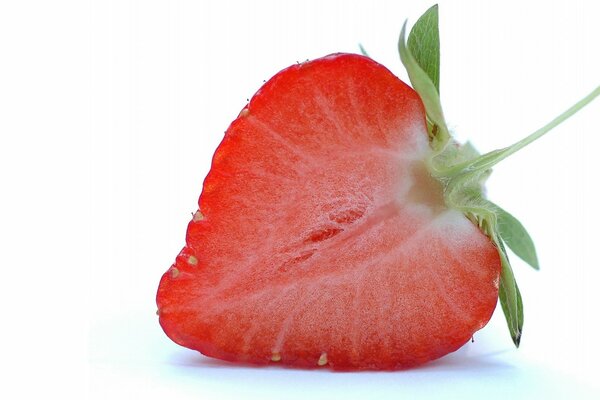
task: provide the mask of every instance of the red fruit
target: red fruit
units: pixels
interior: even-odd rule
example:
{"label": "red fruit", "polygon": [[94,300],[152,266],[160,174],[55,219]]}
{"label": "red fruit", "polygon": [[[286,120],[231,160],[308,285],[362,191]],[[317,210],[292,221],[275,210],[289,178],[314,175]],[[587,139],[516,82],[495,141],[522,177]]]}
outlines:
{"label": "red fruit", "polygon": [[442,356],[459,348],[489,321],[497,302],[500,265],[498,250],[490,239],[460,212],[446,208],[441,185],[429,175],[425,161],[431,153],[423,106],[418,94],[382,66],[368,58],[356,55],[337,54],[284,69],[265,84],[231,125],[216,152],[199,201],[199,209],[188,227],[186,244],[173,265],[162,277],[157,297],[161,325],[168,336],[178,344],[224,360],[262,364],[277,363],[304,367],[328,366],[337,369],[395,369],[413,366]]}

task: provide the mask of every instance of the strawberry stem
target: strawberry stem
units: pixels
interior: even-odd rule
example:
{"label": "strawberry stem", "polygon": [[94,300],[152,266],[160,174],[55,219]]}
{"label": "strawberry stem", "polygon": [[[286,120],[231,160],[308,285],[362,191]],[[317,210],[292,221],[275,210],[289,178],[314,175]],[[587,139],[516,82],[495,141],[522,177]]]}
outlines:
{"label": "strawberry stem", "polygon": [[523,139],[510,146],[501,149],[495,150],[468,161],[460,163],[442,171],[436,171],[439,178],[450,178],[467,173],[472,173],[489,169],[498,163],[541,137],[580,110],[600,95],[600,85],[596,89],[547,124]]}
{"label": "strawberry stem", "polygon": [[573,115],[592,101],[600,94],[600,86],[599,86],[585,97],[547,124],[530,135],[520,141],[505,149],[502,157],[496,160],[496,163],[516,152],[538,139]]}

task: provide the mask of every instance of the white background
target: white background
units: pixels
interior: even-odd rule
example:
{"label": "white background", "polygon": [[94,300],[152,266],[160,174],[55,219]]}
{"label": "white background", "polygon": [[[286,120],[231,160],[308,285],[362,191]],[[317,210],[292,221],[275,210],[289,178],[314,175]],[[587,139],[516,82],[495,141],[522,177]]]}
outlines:
{"label": "white background", "polygon": [[[534,272],[513,256],[513,262],[525,304],[525,328],[521,349],[513,350],[501,312],[497,312],[489,325],[475,336],[475,341],[452,355],[417,370],[389,373],[344,373],[242,367],[210,360],[174,344],[159,329],[154,298],[159,279],[184,244],[185,230],[210,165],[211,156],[227,126],[261,84],[279,70],[295,62],[340,51],[356,52],[360,41],[374,58],[405,79],[395,46],[403,19],[414,21],[431,3],[427,1],[192,1],[108,0],[104,1],[0,2],[0,233],[2,328],[3,391],[13,398],[51,397],[209,399],[364,398],[599,398],[600,386],[595,377],[600,350],[598,233],[600,114],[600,99],[535,144],[497,166],[488,186],[489,197],[520,218],[536,241],[542,271]],[[447,120],[460,139],[470,138],[482,152],[510,144],[547,122],[600,84],[600,7],[596,1],[440,1],[442,53],[441,92]]]}

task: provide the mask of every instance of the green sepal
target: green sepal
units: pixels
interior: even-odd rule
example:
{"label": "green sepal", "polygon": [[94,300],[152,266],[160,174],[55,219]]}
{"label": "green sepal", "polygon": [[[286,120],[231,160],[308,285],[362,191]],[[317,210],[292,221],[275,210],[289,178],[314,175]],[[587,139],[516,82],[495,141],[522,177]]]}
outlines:
{"label": "green sepal", "polygon": [[[439,54],[437,60],[437,66],[435,65],[435,60],[426,58],[429,53],[424,50],[420,52],[421,62],[425,63],[421,66],[406,44],[406,21],[402,28],[399,40],[398,47],[401,60],[405,67],[409,76],[411,83],[414,89],[419,95],[425,107],[429,132],[431,139],[431,145],[434,150],[440,152],[446,145],[450,137],[443,113],[438,89],[424,68],[433,71],[437,70],[439,75]],[[435,37],[439,37],[437,30],[437,23],[431,25],[430,22],[433,17],[437,22],[437,8],[435,13],[432,13],[430,17],[419,20],[411,32],[412,40],[416,47],[418,43],[432,43],[431,29],[426,29],[418,24],[430,24],[431,28],[435,28],[436,33]],[[427,36],[427,38],[419,38],[422,34]]]}
{"label": "green sepal", "polygon": [[363,56],[371,58],[370,57],[368,53],[364,47],[361,43],[358,44],[360,52]]}
{"label": "green sepal", "polygon": [[407,42],[408,48],[418,64],[431,80],[439,94],[440,64],[440,54],[438,6],[437,4],[427,10],[417,21],[411,30]]}
{"label": "green sepal", "polygon": [[498,233],[502,240],[512,251],[516,255],[536,270],[539,270],[539,265],[535,248],[533,241],[521,222],[509,213],[495,204],[498,228]]}
{"label": "green sepal", "polygon": [[496,244],[499,250],[499,254],[501,259],[501,272],[499,286],[499,300],[505,316],[511,337],[516,347],[519,347],[523,329],[524,316],[522,298],[517,284],[504,246],[501,240],[496,239]]}

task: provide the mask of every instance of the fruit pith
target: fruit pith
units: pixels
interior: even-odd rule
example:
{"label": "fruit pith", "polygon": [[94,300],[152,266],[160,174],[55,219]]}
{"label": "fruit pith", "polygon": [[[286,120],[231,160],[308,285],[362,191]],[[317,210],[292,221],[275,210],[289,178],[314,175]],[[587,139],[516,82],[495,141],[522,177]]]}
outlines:
{"label": "fruit pith", "polygon": [[426,160],[430,154],[424,109],[418,94],[382,66],[363,56],[338,54],[286,68],[266,83],[232,123],[215,154],[210,172],[205,180],[197,212],[188,227],[186,245],[172,266],[162,277],[157,297],[161,326],[173,341],[216,358],[253,363],[279,363],[307,367],[329,366],[336,369],[392,369],[410,367],[442,356],[459,348],[489,320],[497,302],[500,260],[494,244],[460,212],[446,208],[440,183],[429,176]]}

